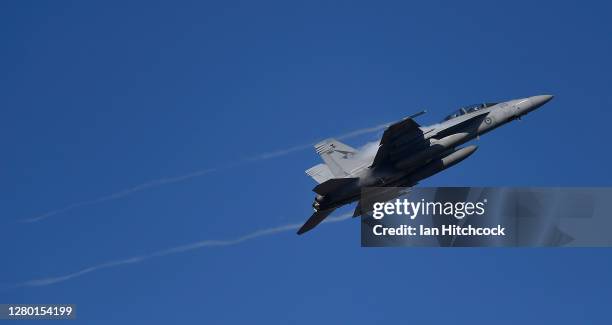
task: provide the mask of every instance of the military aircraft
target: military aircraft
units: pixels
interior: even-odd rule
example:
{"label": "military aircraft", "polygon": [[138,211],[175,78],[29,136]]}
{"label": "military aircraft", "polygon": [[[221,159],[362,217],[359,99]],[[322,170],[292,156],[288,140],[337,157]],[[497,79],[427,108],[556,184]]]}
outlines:
{"label": "military aircraft", "polygon": [[[305,172],[320,184],[312,190],[317,194],[312,205],[315,211],[296,234],[302,234],[314,228],[336,209],[342,206],[359,200],[362,188],[389,188],[387,194],[383,191],[378,194],[381,202],[399,196],[396,188],[409,188],[416,185],[420,181],[446,169],[464,160],[476,151],[477,146],[471,145],[464,147],[459,146],[498,127],[521,117],[545,104],[552,99],[553,95],[540,95],[498,103],[484,103],[463,107],[449,115],[441,122],[430,126],[421,126],[413,119],[425,112],[417,113],[391,125],[386,129],[380,141],[376,154],[373,158],[362,155],[355,149],[334,139],[327,139],[315,145],[315,149],[325,163],[316,165]],[[353,216],[358,216],[367,211],[363,211],[359,201]]]}

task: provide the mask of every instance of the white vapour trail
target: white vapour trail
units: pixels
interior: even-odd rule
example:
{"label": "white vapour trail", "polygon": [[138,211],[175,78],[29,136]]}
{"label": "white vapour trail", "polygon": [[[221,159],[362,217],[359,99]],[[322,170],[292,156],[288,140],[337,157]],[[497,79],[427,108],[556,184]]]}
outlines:
{"label": "white vapour trail", "polygon": [[299,151],[310,148],[314,145],[309,143],[310,144],[305,144],[292,147],[285,149],[270,152],[264,153],[247,158],[244,160],[251,161],[257,161],[269,159],[286,155],[293,152]]}
{"label": "white vapour trail", "polygon": [[217,168],[211,168],[209,169],[204,169],[180,176],[163,178],[154,180],[125,189],[116,192],[111,194],[90,200],[77,202],[56,210],[49,211],[41,215],[34,217],[21,220],[24,222],[36,222],[49,217],[81,207],[91,205],[121,198],[140,191],[153,187],[182,181],[208,174],[217,170]]}
{"label": "white vapour trail", "polygon": [[[155,187],[184,181],[203,176],[210,173],[226,168],[239,166],[245,163],[264,160],[282,156],[298,151],[304,150],[312,147],[314,143],[310,143],[292,147],[285,149],[261,154],[246,158],[239,162],[222,167],[203,169],[199,170],[183,175],[173,177],[169,177],[153,180],[103,196],[89,200],[73,203],[61,208],[49,211],[39,215],[21,220],[21,222],[32,223],[82,207],[88,206],[108,201],[119,199],[138,192]],[[357,130],[335,137],[338,139],[346,139],[369,133],[375,132],[387,127],[389,123],[376,126]]]}
{"label": "white vapour trail", "polygon": [[379,142],[369,142],[364,145],[360,147],[358,152],[356,156],[357,159],[368,160],[368,159],[373,161],[377,152],[379,148]]}
{"label": "white vapour trail", "polygon": [[360,129],[351,132],[336,136],[335,138],[339,140],[347,139],[350,138],[378,131],[388,127],[391,123],[392,122],[389,122],[372,127]]}
{"label": "white vapour trail", "polygon": [[[260,230],[233,239],[223,240],[205,240],[170,248],[147,254],[128,258],[111,261],[85,268],[75,272],[60,276],[37,279],[30,280],[13,286],[13,288],[22,287],[33,287],[50,285],[70,280],[92,272],[124,265],[139,263],[149,259],[171,255],[207,247],[232,246],[257,238],[299,229],[302,224],[289,224]],[[323,223],[339,222],[348,219],[352,217],[352,212],[334,217],[327,218]]]}
{"label": "white vapour trail", "polygon": [[[256,161],[261,160],[268,159],[285,155],[297,151],[299,151],[310,148],[316,143],[309,143],[271,152],[265,153],[248,158],[246,160],[252,161]],[[347,139],[358,136],[378,131],[389,126],[390,123],[385,123],[373,127],[365,128],[357,130],[347,133],[333,137],[339,140]]]}

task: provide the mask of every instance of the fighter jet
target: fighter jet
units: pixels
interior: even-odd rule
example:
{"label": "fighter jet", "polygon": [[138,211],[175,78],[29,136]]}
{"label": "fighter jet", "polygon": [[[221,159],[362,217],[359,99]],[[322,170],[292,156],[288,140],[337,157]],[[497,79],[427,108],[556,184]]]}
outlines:
{"label": "fighter jet", "polygon": [[[313,190],[316,194],[313,204],[314,213],[296,233],[302,234],[314,228],[336,209],[342,206],[359,200],[363,188],[389,188],[387,193],[379,192],[380,202],[402,195],[395,192],[399,188],[409,188],[415,186],[420,181],[444,170],[464,160],[476,151],[477,145],[459,146],[505,124],[517,119],[540,107],[552,99],[553,95],[540,95],[497,103],[486,103],[464,106],[446,117],[442,122],[428,126],[421,126],[413,119],[425,112],[419,112],[389,126],[384,132],[374,157],[366,157],[353,148],[334,139],[327,139],[315,145],[316,152],[320,155],[324,162],[305,171],[319,184]],[[353,215],[358,216],[364,214],[359,201]]]}

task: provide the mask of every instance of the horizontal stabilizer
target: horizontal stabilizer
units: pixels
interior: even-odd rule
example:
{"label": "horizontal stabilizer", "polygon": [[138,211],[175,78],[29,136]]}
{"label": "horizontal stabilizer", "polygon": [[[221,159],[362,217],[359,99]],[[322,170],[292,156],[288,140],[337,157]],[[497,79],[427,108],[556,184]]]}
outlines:
{"label": "horizontal stabilizer", "polygon": [[350,186],[354,184],[355,186],[359,182],[359,178],[334,178],[326,181],[316,186],[313,190],[316,194],[325,195],[338,189]]}
{"label": "horizontal stabilizer", "polygon": [[297,232],[298,236],[314,228],[319,224],[336,209],[327,209],[329,210],[317,211],[302,225],[302,226]]}
{"label": "horizontal stabilizer", "polygon": [[320,184],[330,179],[334,178],[334,176],[328,166],[324,164],[317,164],[319,165],[314,166],[307,170],[306,169],[306,174],[313,178],[316,182]]}

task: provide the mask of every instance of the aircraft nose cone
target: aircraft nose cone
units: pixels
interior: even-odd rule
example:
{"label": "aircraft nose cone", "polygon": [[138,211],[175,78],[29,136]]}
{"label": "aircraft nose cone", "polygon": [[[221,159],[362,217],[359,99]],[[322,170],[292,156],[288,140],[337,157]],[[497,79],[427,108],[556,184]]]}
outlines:
{"label": "aircraft nose cone", "polygon": [[538,108],[543,105],[550,101],[554,96],[552,95],[540,95],[536,96],[530,97],[530,101],[532,105],[532,109]]}

